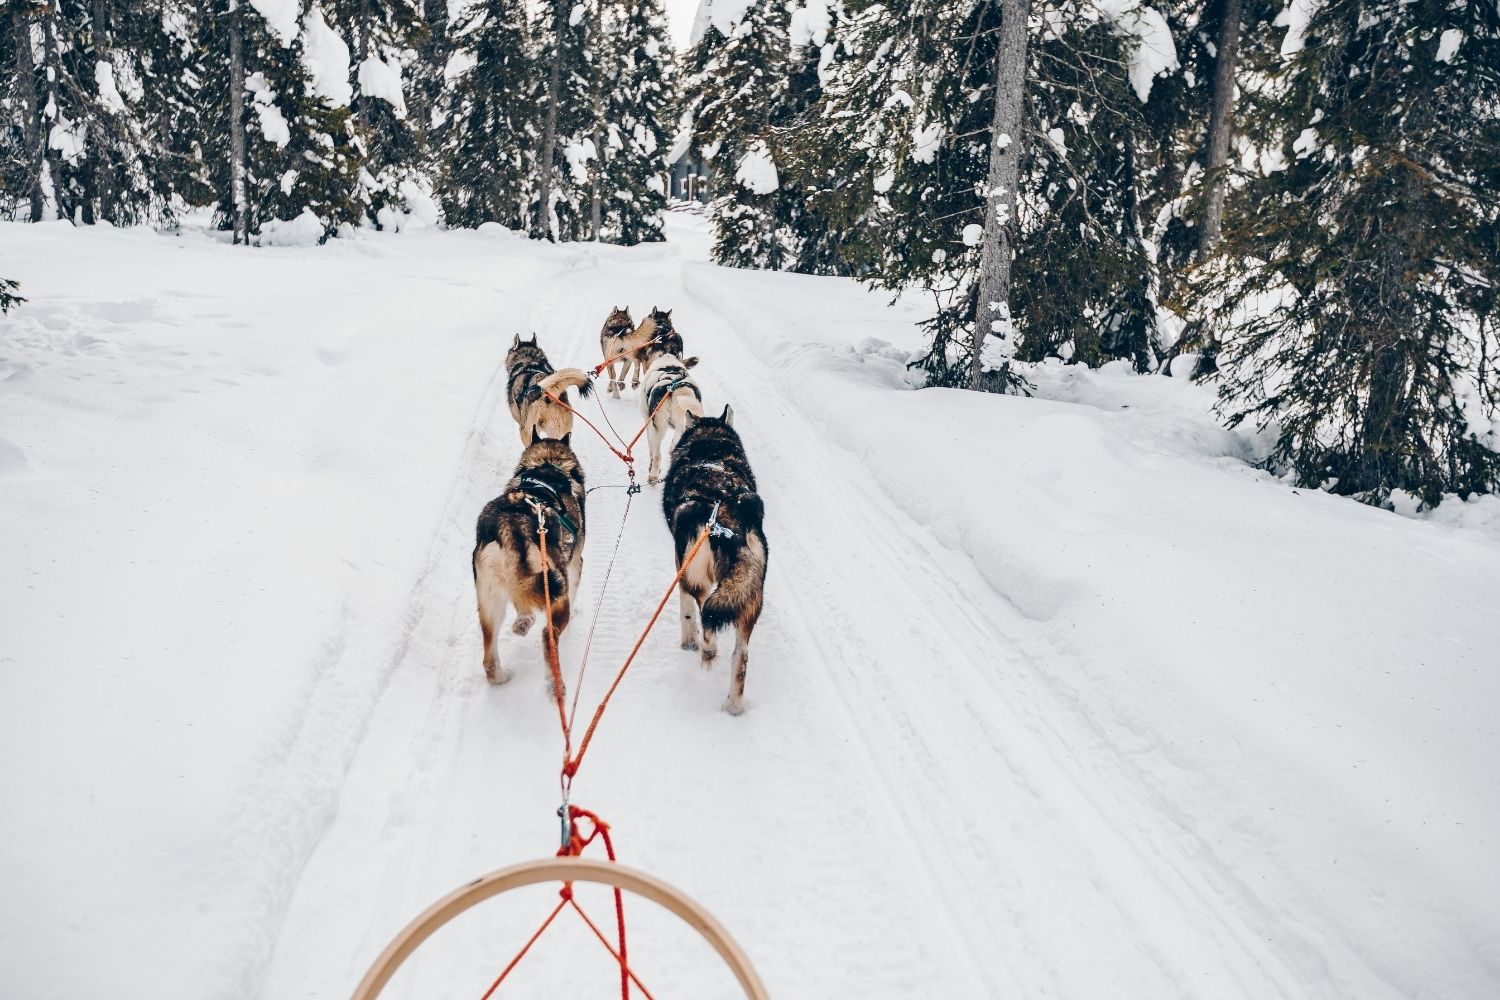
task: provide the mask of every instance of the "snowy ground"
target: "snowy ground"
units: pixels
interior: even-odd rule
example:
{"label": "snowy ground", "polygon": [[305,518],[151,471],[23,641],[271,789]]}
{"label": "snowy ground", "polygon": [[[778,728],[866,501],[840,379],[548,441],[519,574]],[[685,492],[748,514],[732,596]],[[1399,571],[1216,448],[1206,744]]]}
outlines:
{"label": "snowy ground", "polygon": [[[509,473],[520,445],[503,400],[502,354],[514,331],[536,331],[556,364],[591,364],[609,306],[674,308],[711,408],[731,400],[766,500],[772,566],[741,719],[718,712],[728,681],[677,649],[670,621],[649,639],[575,785],[575,800],[612,819],[623,859],[680,885],[713,909],[750,951],[776,997],[1488,998],[1500,994],[1500,615],[1500,517],[1489,503],[1417,521],[1286,486],[1246,466],[1247,442],[1212,422],[1206,391],[1175,380],[1046,368],[1032,400],[906,389],[902,366],[922,304],[893,306],[844,280],[726,271],[705,264],[701,220],[676,215],[667,247],[541,247],[500,232],[368,235],[316,249],[238,250],[188,236],[0,225],[0,268],[32,301],[0,324],[0,863],[0,997],[339,998],[406,919],[469,877],[553,850],[559,748],[537,637],[504,639],[515,681],[484,685],[468,564],[474,515]],[[477,997],[550,904],[543,888],[475,910],[432,941],[391,986],[392,997]],[[635,500],[598,627],[584,698],[597,694],[671,575],[670,543],[653,489]],[[734,996],[732,981],[702,945],[646,903],[630,908],[634,963],[659,998]],[[574,927],[542,943],[501,996],[609,995],[609,960]],[[598,591],[626,497],[612,488],[591,495],[584,608]],[[576,435],[591,485],[623,482],[619,462],[584,431]],[[638,423],[630,394],[605,406],[621,428]],[[588,614],[563,641],[565,664],[578,663]]]}

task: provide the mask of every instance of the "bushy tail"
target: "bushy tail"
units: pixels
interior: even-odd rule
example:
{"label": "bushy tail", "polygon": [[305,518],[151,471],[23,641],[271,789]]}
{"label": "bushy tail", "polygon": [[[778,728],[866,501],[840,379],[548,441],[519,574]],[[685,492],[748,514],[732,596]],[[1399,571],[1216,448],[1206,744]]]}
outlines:
{"label": "bushy tail", "polygon": [[728,561],[727,571],[720,576],[717,586],[701,606],[701,623],[705,630],[716,631],[743,617],[753,623],[760,613],[767,557],[765,541],[757,523],[743,528],[744,536],[734,540],[737,544],[716,551],[721,566]]}
{"label": "bushy tail", "polygon": [[540,396],[543,390],[560,397],[567,388],[577,387],[581,396],[588,397],[592,391],[592,384],[587,373],[577,368],[565,368],[548,375],[533,386],[528,392],[528,396]]}

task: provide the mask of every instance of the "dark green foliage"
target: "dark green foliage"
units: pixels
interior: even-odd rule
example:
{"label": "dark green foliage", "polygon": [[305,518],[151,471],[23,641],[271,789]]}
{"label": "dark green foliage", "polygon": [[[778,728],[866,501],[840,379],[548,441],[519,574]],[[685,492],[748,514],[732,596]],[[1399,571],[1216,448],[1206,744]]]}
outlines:
{"label": "dark green foliage", "polygon": [[539,138],[539,68],[530,51],[524,0],[486,0],[471,7],[465,16],[451,25],[449,35],[460,71],[450,82],[440,108],[441,122],[434,130],[439,166],[438,194],[448,224],[469,227],[492,221],[513,229],[525,227],[534,197],[532,167]]}
{"label": "dark green foliage", "polygon": [[19,284],[13,280],[0,278],[0,314],[8,313],[13,308],[18,306],[28,300],[19,295]]}
{"label": "dark green foliage", "polygon": [[672,139],[671,132],[674,82],[671,46],[661,0],[632,0],[610,4],[606,9],[605,32],[601,42],[605,56],[598,72],[603,93],[599,154],[602,158],[600,184],[603,205],[603,234],[609,241],[629,245],[662,240],[662,214],[666,205],[666,154]]}
{"label": "dark green foliage", "polygon": [[[1500,14],[1492,3],[1328,1],[1317,8],[1305,47],[1292,60],[1262,65],[1270,81],[1258,107],[1274,122],[1285,167],[1253,180],[1232,205],[1219,258],[1197,301],[1220,341],[1221,404],[1232,425],[1247,420],[1274,429],[1270,466],[1289,469],[1301,482],[1383,503],[1396,488],[1434,502],[1444,493],[1493,492],[1500,484],[1500,457],[1494,424],[1500,381],[1494,326],[1494,290],[1500,279],[1495,192],[1500,175]],[[1449,62],[1436,59],[1443,32],[1453,28],[1464,36]]]}

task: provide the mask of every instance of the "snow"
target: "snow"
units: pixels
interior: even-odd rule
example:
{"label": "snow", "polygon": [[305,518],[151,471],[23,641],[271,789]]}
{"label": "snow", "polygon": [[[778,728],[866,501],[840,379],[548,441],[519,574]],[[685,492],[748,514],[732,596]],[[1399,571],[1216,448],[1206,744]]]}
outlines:
{"label": "snow", "polygon": [[[623,860],[675,883],[707,905],[743,943],[777,997],[1211,997],[1229,1000],[1496,996],[1500,931],[1495,648],[1500,648],[1500,505],[1492,498],[1401,516],[1281,482],[1245,464],[1251,443],[1212,420],[1212,388],[1109,368],[1039,367],[1036,399],[912,389],[906,365],[932,303],[829,278],[719,269],[704,261],[712,236],[703,217],[669,212],[667,245],[542,245],[506,231],[362,233],[315,248],[222,246],[189,223],[180,234],[0,223],[0,256],[30,299],[0,329],[0,757],[0,871],[0,994],[22,997],[344,998],[378,949],[425,905],[480,873],[553,851],[559,746],[536,635],[501,639],[517,678],[498,690],[483,684],[468,562],[474,519],[519,453],[501,362],[512,333],[535,330],[557,365],[595,361],[598,324],[612,305],[673,308],[711,412],[731,400],[766,502],[771,571],[741,719],[718,712],[728,679],[680,650],[669,622],[651,634],[602,724],[573,796],[609,819]],[[556,896],[544,889],[492,901],[426,943],[390,988],[393,996],[478,996]],[[672,572],[671,540],[652,489],[634,501],[596,635],[582,703],[599,696]],[[630,902],[632,960],[658,996],[738,996],[717,960],[656,908]],[[610,969],[585,929],[558,925],[520,966],[514,996],[604,993]],[[592,493],[580,620],[561,640],[570,675],[580,656],[626,492]],[[574,434],[591,485],[623,484],[620,462],[583,428]],[[600,401],[629,434],[637,400]]]}
{"label": "snow", "polygon": [[109,61],[100,59],[95,65],[95,79],[100,102],[107,110],[117,113],[123,113],[127,110],[125,103],[116,85],[114,67]]}
{"label": "snow", "polygon": [[1280,53],[1284,58],[1292,56],[1304,49],[1307,30],[1316,9],[1318,0],[1288,0],[1287,5],[1279,14],[1275,23],[1287,28],[1280,47]]}
{"label": "snow", "polygon": [[397,119],[405,119],[407,112],[399,70],[375,56],[370,56],[360,63],[357,73],[357,78],[360,91],[363,96],[384,101],[390,104]]}
{"label": "snow", "polygon": [[283,148],[290,143],[290,130],[289,125],[280,109],[274,102],[276,94],[263,74],[258,72],[246,77],[245,88],[252,96],[254,108],[262,135],[279,148]]}
{"label": "snow", "polygon": [[590,176],[590,164],[596,157],[595,145],[591,139],[586,138],[569,142],[564,149],[564,156],[569,166],[571,177],[577,183],[586,183]]}
{"label": "snow", "polygon": [[350,79],[350,49],[338,32],[328,25],[321,10],[313,6],[304,19],[303,40],[303,61],[309,72],[311,90],[329,107],[346,107],[353,101],[353,89]]}
{"label": "snow", "polygon": [[789,27],[789,35],[791,47],[796,50],[805,48],[810,45],[820,48],[827,44],[828,35],[832,25],[832,13],[829,8],[829,0],[804,0],[803,4],[792,9]]}
{"label": "snow", "polygon": [[943,138],[943,130],[941,124],[933,123],[929,125],[918,125],[914,128],[913,137],[913,146],[910,157],[913,161],[923,163],[931,163],[941,146]]}
{"label": "snow", "polygon": [[258,243],[264,246],[298,247],[315,245],[322,240],[326,232],[326,225],[309,209],[305,208],[298,216],[289,220],[272,220],[262,225]]}
{"label": "snow", "polygon": [[575,27],[582,22],[587,13],[587,6],[582,3],[574,5],[570,12],[569,25]]}
{"label": "snow", "polygon": [[966,247],[974,247],[979,246],[983,238],[984,227],[976,223],[972,223],[965,226],[961,235],[962,241]]}
{"label": "snow", "polygon": [[1179,62],[1173,38],[1165,17],[1156,8],[1135,0],[1095,0],[1100,13],[1115,26],[1117,31],[1135,40],[1128,64],[1128,76],[1139,99],[1143,103],[1148,101],[1154,80],[1157,76],[1179,68]]}
{"label": "snow", "polygon": [[74,162],[82,155],[86,147],[87,127],[85,123],[71,121],[65,116],[59,115],[49,132],[48,146],[52,149],[58,151],[65,161]]}
{"label": "snow", "polygon": [[755,194],[770,194],[779,188],[779,179],[776,165],[771,153],[763,141],[757,141],[749,147],[736,169],[735,178],[740,185]]}
{"label": "snow", "polygon": [[1465,36],[1461,29],[1445,29],[1440,37],[1439,44],[1435,57],[1437,62],[1449,62],[1456,54]]}
{"label": "snow", "polygon": [[249,0],[251,6],[260,14],[283,47],[289,47],[297,35],[297,28],[301,4],[300,0]]}

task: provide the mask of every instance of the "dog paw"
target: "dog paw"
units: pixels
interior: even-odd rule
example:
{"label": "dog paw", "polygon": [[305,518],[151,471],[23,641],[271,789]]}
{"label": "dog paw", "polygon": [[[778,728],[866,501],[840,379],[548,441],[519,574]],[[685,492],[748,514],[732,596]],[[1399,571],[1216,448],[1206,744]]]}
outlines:
{"label": "dog paw", "polygon": [[687,651],[695,651],[699,650],[699,644],[696,638],[684,638],[681,643],[681,649]]}
{"label": "dog paw", "polygon": [[647,482],[648,486],[655,486],[659,484],[661,478],[659,474],[648,475]]}
{"label": "dog paw", "polygon": [[633,379],[631,383],[631,388],[635,389],[639,388],[640,383],[640,379]]}
{"label": "dog paw", "polygon": [[718,653],[717,649],[711,648],[704,648],[701,653],[702,661],[702,667],[707,670],[711,670],[717,657]]}
{"label": "dog paw", "polygon": [[489,683],[496,686],[504,684],[511,680],[513,673],[508,669],[501,667],[497,664],[486,664],[485,669],[486,677]]}
{"label": "dog paw", "polygon": [[513,634],[520,636],[526,636],[534,623],[534,616],[523,616],[517,618],[513,623],[512,628]]}
{"label": "dog paw", "polygon": [[740,716],[746,710],[742,699],[737,697],[731,696],[725,702],[722,707],[724,711],[732,716]]}

